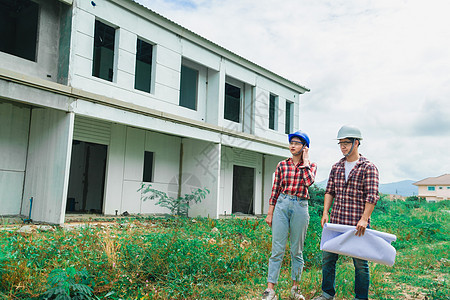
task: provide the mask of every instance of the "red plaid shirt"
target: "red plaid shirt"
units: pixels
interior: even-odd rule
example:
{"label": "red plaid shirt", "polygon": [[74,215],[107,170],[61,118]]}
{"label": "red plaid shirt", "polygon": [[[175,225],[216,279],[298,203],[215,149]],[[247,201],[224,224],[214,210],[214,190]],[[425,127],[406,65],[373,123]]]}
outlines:
{"label": "red plaid shirt", "polygon": [[345,180],[345,158],[342,159],[332,167],[328,181],[326,192],[334,197],[330,219],[331,223],[356,226],[364,211],[366,201],[375,205],[379,198],[379,194],[378,190],[379,184],[379,175],[376,166],[361,155],[358,161],[349,174],[347,182]]}
{"label": "red plaid shirt", "polygon": [[272,193],[269,202],[270,205],[276,205],[277,200],[280,193],[291,195],[306,199],[309,199],[308,187],[314,183],[317,167],[315,163],[311,163],[305,166],[301,166],[300,163],[294,165],[291,157],[278,163],[275,173],[274,184],[273,182]]}

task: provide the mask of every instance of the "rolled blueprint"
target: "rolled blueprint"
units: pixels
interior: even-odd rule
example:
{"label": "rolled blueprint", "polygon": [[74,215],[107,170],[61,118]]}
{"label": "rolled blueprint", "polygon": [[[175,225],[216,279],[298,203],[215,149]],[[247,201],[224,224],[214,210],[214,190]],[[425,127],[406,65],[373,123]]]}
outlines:
{"label": "rolled blueprint", "polygon": [[320,249],[324,251],[345,255],[357,258],[375,262],[393,267],[395,260],[396,250],[390,243],[396,240],[396,236],[392,234],[382,232],[370,229],[366,229],[364,236],[356,236],[356,226],[352,226],[328,223],[326,223],[323,228]]}

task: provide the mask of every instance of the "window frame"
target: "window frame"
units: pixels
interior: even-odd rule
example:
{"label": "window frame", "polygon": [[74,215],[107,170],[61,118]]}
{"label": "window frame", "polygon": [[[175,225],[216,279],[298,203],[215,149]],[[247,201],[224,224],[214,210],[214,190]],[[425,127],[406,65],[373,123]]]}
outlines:
{"label": "window frame", "polygon": [[[94,24],[94,35],[92,59],[92,76],[109,82],[115,82],[116,74],[117,73],[116,66],[116,59],[117,53],[116,49],[117,45],[117,37],[116,39],[118,27],[113,25],[110,23],[100,19],[95,19]],[[108,78],[101,77],[100,73],[101,67],[101,54],[100,57],[100,61],[96,64],[96,54],[98,50],[96,49],[96,39],[97,23],[100,23],[105,26],[112,28],[114,31],[113,44],[112,51],[113,51],[111,60],[112,60],[111,68],[108,72],[112,72],[112,74],[108,73]],[[97,46],[99,49],[102,46]],[[108,49],[110,48],[104,47]]]}
{"label": "window frame", "polygon": [[[278,121],[279,101],[279,96],[272,93],[269,93],[269,107],[268,105],[269,111],[269,121],[268,128],[272,130],[277,131],[278,129]],[[272,98],[273,100],[273,107],[271,110],[272,102]],[[271,128],[271,123],[273,123],[272,127]],[[272,122],[271,119],[271,118],[273,118]]]}
{"label": "window frame", "polygon": [[[285,133],[287,134],[292,133],[293,129],[294,109],[294,102],[293,102],[286,100],[285,107]],[[289,108],[289,113],[288,110],[288,106]]]}
{"label": "window frame", "polygon": [[[245,83],[241,81],[228,77],[226,77],[224,89],[224,103],[223,112],[224,112],[223,116],[224,120],[235,123],[236,124],[241,124],[242,126],[243,120],[243,102],[245,87]],[[227,90],[226,86],[229,85],[239,89],[240,91],[239,106],[239,110],[238,121],[233,120],[226,117],[227,95]]]}
{"label": "window frame", "polygon": [[[156,45],[153,43],[139,36],[136,39],[136,48],[135,59],[134,80],[134,89],[141,92],[153,94],[154,92],[154,76],[155,62],[155,58],[156,50],[155,52]],[[139,41],[140,41],[147,44],[151,46],[152,50],[151,51],[150,76],[149,74],[148,90],[141,89],[136,86],[137,82],[137,78],[138,58],[138,45]]]}
{"label": "window frame", "polygon": [[[180,75],[179,98],[178,105],[181,107],[189,109],[193,111],[198,111],[199,107],[199,96],[201,69],[198,65],[188,60],[182,58],[182,62],[180,68]],[[196,72],[195,85],[195,98],[194,102],[195,102],[194,108],[189,107],[184,105],[183,106],[181,102],[182,98],[182,88],[183,80],[182,82],[183,74],[183,67],[191,70]]]}
{"label": "window frame", "polygon": [[[17,27],[22,27],[19,25],[28,25],[26,24],[19,23],[21,15],[18,14],[12,17],[7,21],[14,21],[14,29],[16,29],[16,33],[12,37],[13,43],[9,45],[11,47],[5,47],[5,49],[0,50],[0,52],[8,54],[29,61],[33,62],[37,62],[38,55],[39,35],[40,30],[41,6],[40,4],[34,1],[28,0],[25,9],[32,8],[34,9],[32,17],[36,19],[35,28],[33,28],[30,39],[25,42],[21,44],[16,42],[21,32],[17,32]],[[22,49],[27,49],[25,54],[17,45],[23,45]],[[31,52],[28,53],[29,47],[32,43],[34,46]],[[19,40],[24,41],[25,40],[24,36],[20,36]],[[2,40],[5,41],[5,45],[8,40],[6,38]],[[30,30],[25,30],[25,32],[30,32]],[[12,9],[7,11],[8,12],[12,12]],[[5,31],[11,31],[6,28]],[[13,8],[17,8],[17,6]]]}

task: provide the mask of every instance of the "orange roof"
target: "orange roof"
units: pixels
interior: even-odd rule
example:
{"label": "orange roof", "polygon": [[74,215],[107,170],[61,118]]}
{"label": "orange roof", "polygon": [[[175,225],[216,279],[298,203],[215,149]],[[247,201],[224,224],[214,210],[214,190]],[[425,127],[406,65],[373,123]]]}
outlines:
{"label": "orange roof", "polygon": [[418,186],[419,185],[450,185],[450,174],[446,174],[436,177],[430,177],[414,183],[413,184]]}

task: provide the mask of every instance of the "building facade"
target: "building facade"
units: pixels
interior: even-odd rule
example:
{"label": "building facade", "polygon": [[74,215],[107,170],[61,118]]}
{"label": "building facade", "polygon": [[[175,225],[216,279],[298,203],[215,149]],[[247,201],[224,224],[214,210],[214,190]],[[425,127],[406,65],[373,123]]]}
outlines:
{"label": "building facade", "polygon": [[139,188],[143,182],[172,196],[188,193],[194,188],[207,188],[210,192],[205,200],[191,208],[189,216],[208,216],[214,218],[233,213],[260,214],[267,212],[274,170],[278,161],[288,156],[287,134],[299,128],[299,97],[308,90],[207,40],[131,0],[98,0],[94,1],[62,0],[0,0],[0,215],[30,215],[34,221],[62,224],[67,213],[134,214],[150,214],[168,212],[151,201],[143,201]]}
{"label": "building facade", "polygon": [[450,174],[445,174],[437,177],[430,177],[414,183],[418,188],[418,196],[425,198],[429,202],[435,202],[443,200],[450,200]]}

